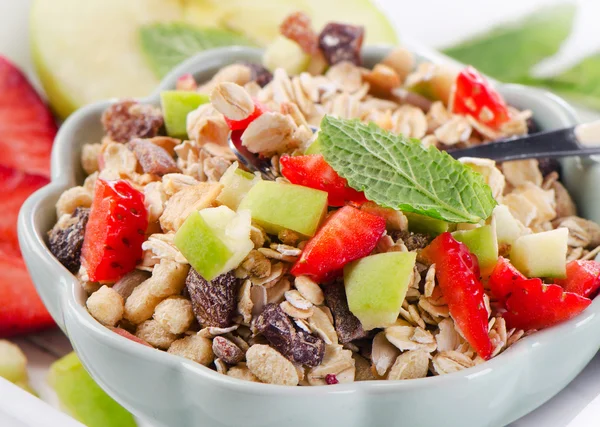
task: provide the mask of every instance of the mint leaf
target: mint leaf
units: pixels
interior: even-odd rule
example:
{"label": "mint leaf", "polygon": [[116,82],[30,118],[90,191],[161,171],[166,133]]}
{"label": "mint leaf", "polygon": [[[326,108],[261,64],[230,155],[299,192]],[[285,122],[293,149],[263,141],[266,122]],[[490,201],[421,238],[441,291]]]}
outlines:
{"label": "mint leaf", "polygon": [[146,59],[152,70],[159,78],[164,76],[175,66],[184,60],[203,50],[232,45],[253,45],[253,43],[243,36],[233,31],[213,28],[201,29],[185,23],[158,23],[142,26],[139,30],[139,39],[141,48]]}
{"label": "mint leaf", "polygon": [[325,160],[343,177],[347,179],[350,186],[365,193],[366,197],[382,206],[415,213],[454,223],[475,223],[488,218],[496,204],[491,191],[481,176],[446,153],[432,147],[426,149],[421,145],[419,140],[406,138],[386,131],[373,124],[366,125],[356,120],[341,119],[326,115],[322,120],[319,138]]}
{"label": "mint leaf", "polygon": [[466,64],[472,65],[484,73],[497,79],[505,81],[516,82],[528,76],[531,68],[543,59],[556,53],[571,31],[576,7],[571,4],[562,4],[542,9],[518,22],[496,28],[488,33],[465,42],[457,46],[446,49],[444,53]]}

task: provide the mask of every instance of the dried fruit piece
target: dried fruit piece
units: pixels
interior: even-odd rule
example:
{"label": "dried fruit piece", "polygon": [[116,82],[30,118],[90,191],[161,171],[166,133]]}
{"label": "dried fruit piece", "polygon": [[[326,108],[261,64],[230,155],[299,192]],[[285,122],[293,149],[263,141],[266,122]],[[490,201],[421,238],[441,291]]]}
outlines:
{"label": "dried fruit piece", "polygon": [[72,273],[76,273],[80,267],[80,258],[85,232],[85,228],[87,224],[89,216],[89,209],[78,207],[70,217],[61,218],[49,233],[49,248],[53,255]]}
{"label": "dried fruit piece", "polygon": [[227,364],[234,365],[242,361],[244,357],[244,353],[235,343],[228,339],[222,336],[218,336],[213,339],[212,349],[216,357],[222,360]]}
{"label": "dried fruit piece", "polygon": [[298,44],[306,54],[312,55],[317,52],[319,45],[318,37],[312,27],[310,17],[303,12],[295,12],[286,17],[280,26],[280,31],[282,35]]}
{"label": "dried fruit piece", "polygon": [[261,64],[248,62],[242,64],[246,66],[251,70],[251,80],[256,82],[259,86],[263,87],[270,83],[273,78],[273,76],[271,72]]}
{"label": "dried fruit piece", "polygon": [[351,313],[349,309],[344,286],[340,281],[322,286],[327,306],[331,309],[334,320],[335,327],[340,343],[344,344],[357,339],[365,338],[367,334],[364,330],[358,318]]}
{"label": "dried fruit piece", "polygon": [[128,144],[128,148],[133,151],[134,154],[145,173],[155,174],[161,176],[170,173],[176,173],[180,172],[174,159],[166,150],[147,139],[141,139],[137,138],[132,140]]}
{"label": "dried fruit piece", "polygon": [[210,282],[206,280],[194,269],[191,267],[186,280],[186,286],[190,296],[194,313],[198,321],[202,326],[207,327],[211,326],[225,328],[232,325],[232,319],[235,313],[236,307],[236,299],[238,284],[238,280],[231,271],[217,277]]}
{"label": "dried fruit piece", "polygon": [[297,328],[290,319],[277,304],[268,304],[256,320],[255,326],[275,348],[287,358],[296,363],[313,367],[319,365],[323,359],[325,348],[325,344],[323,340],[317,337]]}
{"label": "dried fruit piece", "polygon": [[163,117],[160,109],[152,105],[140,104],[133,100],[123,100],[112,105],[105,110],[102,116],[102,123],[107,134],[113,141],[125,143],[134,138],[150,138],[156,136],[159,130],[163,125]]}
{"label": "dried fruit piece", "polygon": [[337,23],[328,23],[319,35],[319,46],[329,64],[333,65],[343,61],[349,61],[357,65],[361,65],[361,56],[360,56],[364,35],[364,27],[360,26],[348,25]]}

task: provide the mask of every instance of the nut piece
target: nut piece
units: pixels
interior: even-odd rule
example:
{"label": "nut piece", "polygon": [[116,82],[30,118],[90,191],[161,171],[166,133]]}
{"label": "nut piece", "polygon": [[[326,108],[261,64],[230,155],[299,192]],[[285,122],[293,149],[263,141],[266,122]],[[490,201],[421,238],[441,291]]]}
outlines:
{"label": "nut piece", "polygon": [[299,380],[298,373],[294,365],[277,351],[267,345],[255,344],[246,352],[247,365],[248,369],[262,382],[272,384],[294,386],[298,385]]}
{"label": "nut piece", "polygon": [[231,326],[233,322],[233,317],[236,311],[236,297],[239,283],[232,271],[221,275],[209,282],[202,277],[197,271],[191,268],[186,279],[186,286],[190,296],[194,313],[199,323],[204,327],[210,326],[224,328]]}
{"label": "nut piece", "polygon": [[256,320],[254,325],[276,349],[290,360],[298,364],[313,366],[319,365],[322,361],[325,349],[325,344],[323,340],[297,328],[279,306],[275,304],[268,304]]}
{"label": "nut piece", "polygon": [[244,88],[234,83],[228,82],[223,82],[216,85],[210,96],[210,100],[214,108],[229,119],[238,121],[248,118],[255,108],[253,100]]}
{"label": "nut piece", "polygon": [[134,269],[126,274],[113,285],[112,289],[117,292],[125,299],[129,297],[135,288],[145,281],[151,277],[150,273],[145,271]]}
{"label": "nut piece", "polygon": [[367,334],[364,330],[358,318],[351,313],[348,306],[345,289],[343,283],[338,282],[325,285],[322,287],[327,305],[331,309],[334,319],[335,327],[340,343],[344,344],[357,339],[365,338]]}
{"label": "nut piece", "polygon": [[174,296],[166,299],[157,305],[153,317],[162,327],[171,333],[176,334],[181,334],[188,330],[194,320],[194,315],[191,302],[187,299],[180,296]]}
{"label": "nut piece", "polygon": [[156,136],[163,123],[163,118],[161,110],[155,106],[140,104],[132,100],[123,100],[112,105],[105,110],[102,116],[102,123],[107,134],[113,141],[125,143],[134,138],[150,138]]}
{"label": "nut piece", "polygon": [[228,339],[222,336],[218,336],[213,339],[212,348],[215,355],[226,363],[232,365],[234,365],[242,361],[244,357],[244,353],[235,343]]}
{"label": "nut piece", "polygon": [[195,335],[187,336],[172,343],[167,352],[176,355],[186,358],[206,366],[212,363],[214,359],[214,354],[212,350],[212,344],[210,340],[197,334]]}
{"label": "nut piece", "polygon": [[114,326],[123,318],[124,308],[124,302],[122,297],[118,293],[108,286],[104,285],[97,291],[93,293],[86,301],[86,305],[91,315],[98,321],[107,326]]}
{"label": "nut piece", "polygon": [[132,150],[138,162],[141,166],[144,172],[161,176],[170,173],[175,173],[180,172],[174,159],[166,150],[146,139],[132,139],[127,145],[130,150]]}
{"label": "nut piece", "polygon": [[165,329],[155,320],[147,320],[140,324],[137,329],[135,335],[139,338],[145,341],[154,347],[164,350],[167,350],[177,338],[176,334],[171,333]]}
{"label": "nut piece", "polygon": [[84,238],[85,230],[89,216],[89,209],[77,207],[71,216],[63,215],[57,223],[49,233],[49,248],[53,255],[72,273],[76,273],[79,269],[81,264],[80,261],[81,250]]}
{"label": "nut piece", "polygon": [[329,23],[324,27],[319,36],[319,46],[329,64],[333,65],[343,61],[349,61],[357,65],[361,65],[361,58],[360,54],[364,36],[364,28],[360,26],[348,25],[336,23]]}

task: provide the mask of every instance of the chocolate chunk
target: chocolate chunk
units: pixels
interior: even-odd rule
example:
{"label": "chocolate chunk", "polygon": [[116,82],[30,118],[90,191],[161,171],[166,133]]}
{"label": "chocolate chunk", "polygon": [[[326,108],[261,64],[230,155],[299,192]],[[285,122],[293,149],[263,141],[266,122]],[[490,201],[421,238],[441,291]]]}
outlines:
{"label": "chocolate chunk", "polygon": [[422,233],[416,233],[403,230],[404,231],[391,231],[390,236],[395,242],[401,239],[409,251],[413,251],[422,249],[429,245],[432,241],[432,237],[426,234]]}
{"label": "chocolate chunk", "polygon": [[193,311],[199,323],[204,327],[216,327],[225,328],[231,326],[233,322],[232,320],[236,309],[236,298],[238,286],[238,281],[232,272],[225,273],[217,277],[210,282],[206,280],[196,271],[191,267],[186,279],[186,287],[189,293],[192,304]]}
{"label": "chocolate chunk", "polygon": [[132,100],[123,100],[112,105],[105,110],[102,116],[102,123],[107,134],[113,141],[125,143],[134,138],[150,138],[156,136],[163,124],[163,118],[161,110],[153,105],[141,104]]}
{"label": "chocolate chunk", "polygon": [[266,68],[260,64],[256,63],[248,62],[242,63],[251,69],[251,80],[255,81],[261,88],[265,86],[272,81],[273,77],[272,73]]}
{"label": "chocolate chunk", "polygon": [[175,173],[180,172],[174,159],[166,150],[147,139],[133,139],[127,145],[130,150],[132,150],[144,172],[161,176],[170,173]]}
{"label": "chocolate chunk", "polygon": [[76,273],[80,267],[80,258],[82,245],[84,240],[85,230],[89,216],[89,209],[78,207],[70,217],[65,219],[60,219],[49,233],[49,249],[58,260],[72,273]]}
{"label": "chocolate chunk", "polygon": [[221,336],[218,336],[213,339],[213,343],[212,347],[213,351],[217,358],[222,359],[226,364],[234,365],[242,361],[244,357],[244,352],[233,342],[226,338]]}
{"label": "chocolate chunk", "polygon": [[339,282],[334,282],[322,286],[327,306],[330,308],[334,319],[334,324],[340,343],[344,344],[357,339],[365,338],[368,334],[364,330],[358,318],[351,313],[348,304],[345,289],[343,283]]}
{"label": "chocolate chunk", "polygon": [[325,347],[324,341],[320,338],[305,332],[297,328],[292,321],[277,304],[268,304],[256,320],[254,326],[258,329],[274,348],[291,361],[300,364],[312,367],[317,366],[321,363],[324,355]]}
{"label": "chocolate chunk", "polygon": [[328,23],[319,35],[319,46],[330,66],[343,61],[349,61],[356,65],[361,65],[361,51],[364,35],[364,28],[361,26],[357,26],[334,23]]}

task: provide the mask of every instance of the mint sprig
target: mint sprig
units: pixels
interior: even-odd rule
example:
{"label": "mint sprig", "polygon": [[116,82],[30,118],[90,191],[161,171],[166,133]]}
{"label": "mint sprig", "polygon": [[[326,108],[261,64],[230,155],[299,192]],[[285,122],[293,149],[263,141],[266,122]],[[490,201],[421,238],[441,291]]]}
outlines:
{"label": "mint sprig", "polygon": [[347,179],[350,186],[365,193],[367,198],[382,206],[423,215],[453,223],[476,223],[489,217],[496,203],[490,188],[484,181],[481,175],[434,147],[424,148],[417,139],[410,139],[386,131],[373,124],[366,125],[356,120],[341,119],[326,115],[322,120],[319,138],[325,160],[343,177]]}
{"label": "mint sprig", "polygon": [[245,37],[233,31],[214,28],[201,29],[185,23],[158,23],[142,26],[139,30],[139,40],[142,51],[153,72],[159,77],[163,77],[176,65],[197,53],[207,49],[233,45],[240,45],[251,46],[255,44]]}

